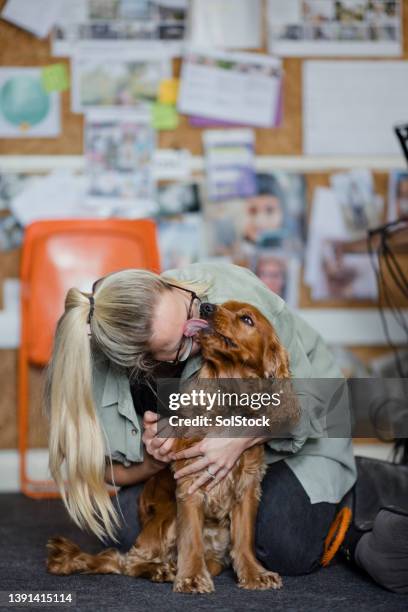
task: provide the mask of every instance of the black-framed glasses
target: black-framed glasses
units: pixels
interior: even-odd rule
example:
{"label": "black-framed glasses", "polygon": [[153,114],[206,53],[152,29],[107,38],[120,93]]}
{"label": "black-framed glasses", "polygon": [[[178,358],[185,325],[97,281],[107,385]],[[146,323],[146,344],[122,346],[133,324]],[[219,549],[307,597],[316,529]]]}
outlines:
{"label": "black-framed glasses", "polygon": [[[177,350],[175,360],[169,360],[168,363],[176,364],[182,362],[186,361],[190,355],[192,350],[194,341],[192,336],[187,336],[183,335]],[[184,287],[166,282],[167,286],[179,289],[184,291],[190,293],[191,297],[186,322],[192,318],[194,304],[197,299],[201,304],[201,300],[197,294],[193,291]]]}

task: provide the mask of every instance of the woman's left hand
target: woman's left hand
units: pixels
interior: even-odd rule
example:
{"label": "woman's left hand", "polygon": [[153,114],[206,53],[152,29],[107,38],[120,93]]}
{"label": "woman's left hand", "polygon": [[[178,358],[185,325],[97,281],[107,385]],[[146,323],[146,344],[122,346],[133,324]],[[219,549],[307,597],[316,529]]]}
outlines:
{"label": "woman's left hand", "polygon": [[209,491],[223,479],[231,470],[243,452],[253,444],[253,439],[249,438],[204,438],[202,441],[186,449],[174,454],[172,458],[176,460],[199,457],[199,459],[177,471],[174,476],[177,479],[197,473],[200,473],[188,490],[189,494],[193,493],[209,481],[205,491]]}

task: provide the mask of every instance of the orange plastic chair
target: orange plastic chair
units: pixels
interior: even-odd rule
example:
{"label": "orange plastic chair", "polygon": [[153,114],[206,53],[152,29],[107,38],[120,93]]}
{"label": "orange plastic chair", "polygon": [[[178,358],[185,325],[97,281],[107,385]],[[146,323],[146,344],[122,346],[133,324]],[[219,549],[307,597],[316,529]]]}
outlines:
{"label": "orange plastic chair", "polygon": [[31,497],[39,498],[59,496],[53,480],[34,480],[28,476],[27,463],[29,424],[29,364],[45,366],[50,359],[56,322],[63,312],[65,295],[69,288],[75,286],[84,291],[90,291],[94,281],[110,272],[127,268],[145,268],[159,273],[160,267],[155,224],[150,220],[78,220],[37,221],[27,227],[23,244],[20,278],[21,282],[21,343],[18,368],[18,392],[20,479],[21,491]]}

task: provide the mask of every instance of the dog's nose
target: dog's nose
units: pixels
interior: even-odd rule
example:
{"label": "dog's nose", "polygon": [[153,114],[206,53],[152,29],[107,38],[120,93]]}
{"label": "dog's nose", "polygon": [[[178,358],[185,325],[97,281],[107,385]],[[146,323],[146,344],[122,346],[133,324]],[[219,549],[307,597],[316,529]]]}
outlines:
{"label": "dog's nose", "polygon": [[216,306],[214,304],[203,302],[200,306],[200,316],[204,319],[208,319],[214,314],[216,310]]}

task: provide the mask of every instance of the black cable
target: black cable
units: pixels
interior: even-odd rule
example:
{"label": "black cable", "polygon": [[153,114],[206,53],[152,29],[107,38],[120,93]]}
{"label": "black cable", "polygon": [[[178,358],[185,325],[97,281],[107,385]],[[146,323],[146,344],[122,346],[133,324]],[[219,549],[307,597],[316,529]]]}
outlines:
{"label": "black cable", "polygon": [[408,282],[403,273],[393,253],[390,249],[387,240],[384,245],[384,254],[385,261],[387,268],[395,283],[402,293],[408,298]]}
{"label": "black cable", "polygon": [[[400,220],[386,224],[368,232],[367,239],[367,245],[371,263],[377,281],[379,296],[378,307],[384,333],[388,344],[393,351],[397,372],[400,377],[404,379],[404,373],[402,364],[400,358],[398,347],[394,345],[391,337],[387,320],[385,315],[383,302],[384,300],[388,303],[397,322],[403,328],[406,333],[405,322],[400,320],[399,311],[391,301],[388,292],[388,288],[384,280],[379,261],[385,250],[386,253],[390,246],[386,245],[386,239],[389,229],[401,223]],[[374,255],[373,241],[376,234],[380,234],[380,243],[377,251]],[[374,259],[376,254],[377,262]]]}

